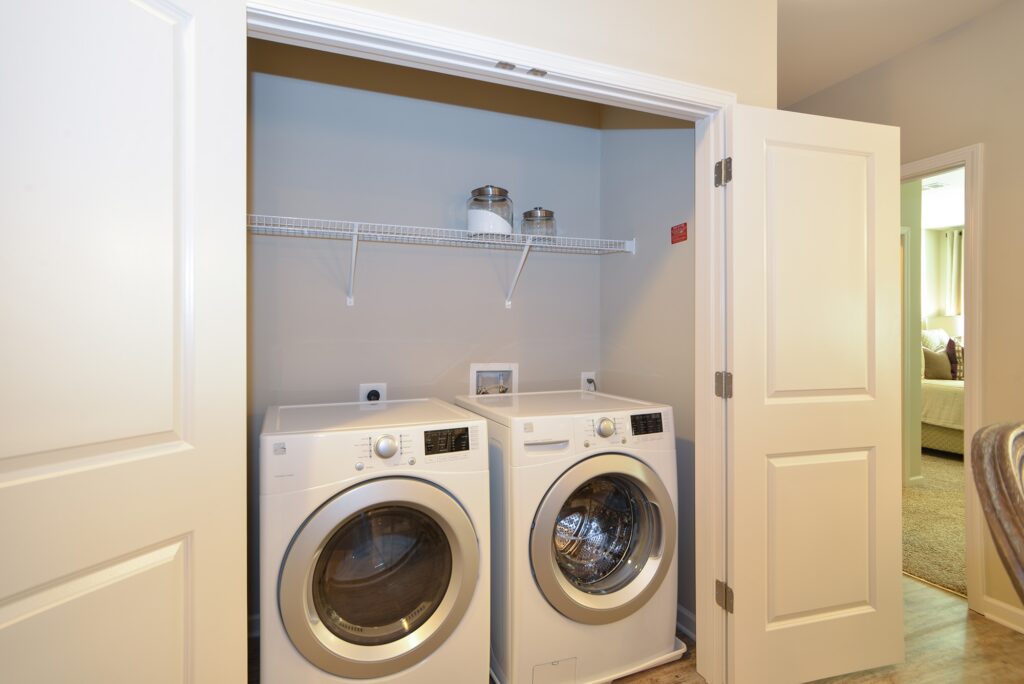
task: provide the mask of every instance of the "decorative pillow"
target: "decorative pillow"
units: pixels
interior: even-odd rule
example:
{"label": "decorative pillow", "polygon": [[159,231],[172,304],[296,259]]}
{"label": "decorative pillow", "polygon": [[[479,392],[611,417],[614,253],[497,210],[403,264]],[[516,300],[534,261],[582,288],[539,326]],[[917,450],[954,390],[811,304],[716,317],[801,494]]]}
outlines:
{"label": "decorative pillow", "polygon": [[942,329],[930,329],[921,331],[922,346],[933,351],[944,350],[950,338],[948,333]]}
{"label": "decorative pillow", "polygon": [[953,337],[948,342],[946,348],[946,354],[950,363],[952,379],[960,380],[964,380],[964,346]]}
{"label": "decorative pillow", "polygon": [[934,351],[922,348],[924,357],[924,377],[927,379],[941,379],[948,380],[953,379],[949,357],[945,351]]}

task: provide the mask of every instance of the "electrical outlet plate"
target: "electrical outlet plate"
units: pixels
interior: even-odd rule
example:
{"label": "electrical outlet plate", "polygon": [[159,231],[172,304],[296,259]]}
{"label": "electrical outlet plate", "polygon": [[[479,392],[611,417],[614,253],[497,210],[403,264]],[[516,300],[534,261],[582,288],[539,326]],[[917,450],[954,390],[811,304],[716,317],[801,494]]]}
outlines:
{"label": "electrical outlet plate", "polygon": [[470,368],[469,383],[469,395],[514,393],[518,392],[518,363],[473,363]]}
{"label": "electrical outlet plate", "polygon": [[378,401],[387,401],[387,383],[361,383],[359,386],[359,390],[358,401],[366,403],[370,402],[367,396],[370,391],[375,390],[379,392],[380,396]]}
{"label": "electrical outlet plate", "polygon": [[[581,371],[580,389],[586,391],[596,391],[596,372],[592,371]],[[588,380],[593,380],[593,384],[589,383]]]}

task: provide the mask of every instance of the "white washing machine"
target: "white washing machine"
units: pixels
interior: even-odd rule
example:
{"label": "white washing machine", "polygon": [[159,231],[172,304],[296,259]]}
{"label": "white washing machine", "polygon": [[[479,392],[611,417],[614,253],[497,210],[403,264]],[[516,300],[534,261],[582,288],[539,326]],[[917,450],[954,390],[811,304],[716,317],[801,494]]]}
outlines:
{"label": "white washing machine", "polygon": [[456,397],[458,404],[488,419],[490,442],[492,525],[492,591],[491,672],[501,684],[539,684],[604,682],[679,658],[686,648],[675,636],[677,594],[676,553],[676,466],[672,407],[584,391],[571,391]]}
{"label": "white washing machine", "polygon": [[462,682],[482,684],[488,677],[489,577],[489,502],[486,422],[479,417],[437,399],[271,407],[266,412],[260,443],[260,513],[261,681],[270,684],[298,684]]}

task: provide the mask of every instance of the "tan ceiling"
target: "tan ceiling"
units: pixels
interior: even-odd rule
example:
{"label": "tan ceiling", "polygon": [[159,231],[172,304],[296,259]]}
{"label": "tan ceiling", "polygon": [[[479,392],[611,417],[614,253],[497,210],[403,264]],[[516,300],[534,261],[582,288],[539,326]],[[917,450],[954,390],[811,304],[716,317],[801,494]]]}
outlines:
{"label": "tan ceiling", "polygon": [[778,106],[784,107],[890,59],[987,11],[1004,0],[779,0],[779,79]]}

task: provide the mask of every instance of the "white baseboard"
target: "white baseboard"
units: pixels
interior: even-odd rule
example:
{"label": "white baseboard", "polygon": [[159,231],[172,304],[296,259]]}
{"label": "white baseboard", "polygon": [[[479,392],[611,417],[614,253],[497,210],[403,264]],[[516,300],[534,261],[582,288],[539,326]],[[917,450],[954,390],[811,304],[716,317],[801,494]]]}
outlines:
{"label": "white baseboard", "polygon": [[1005,626],[1018,632],[1024,633],[1024,609],[1014,605],[995,599],[990,596],[984,596],[983,601],[984,613],[985,617]]}
{"label": "white baseboard", "polygon": [[676,628],[680,632],[696,642],[696,617],[694,612],[680,605],[677,605],[677,617]]}

